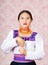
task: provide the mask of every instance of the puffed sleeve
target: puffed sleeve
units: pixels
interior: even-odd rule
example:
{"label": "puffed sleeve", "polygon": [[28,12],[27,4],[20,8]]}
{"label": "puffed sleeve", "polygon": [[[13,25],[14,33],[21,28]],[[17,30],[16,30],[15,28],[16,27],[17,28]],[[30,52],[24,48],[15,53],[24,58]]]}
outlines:
{"label": "puffed sleeve", "polygon": [[15,39],[15,37],[13,40],[13,30],[11,30],[8,34],[4,41],[3,42],[1,46],[1,48],[5,53],[9,53],[11,50],[13,48],[18,45],[16,44]]}
{"label": "puffed sleeve", "polygon": [[29,60],[39,59],[43,58],[45,54],[44,49],[43,39],[42,38],[40,34],[37,34],[35,38],[35,50],[33,50],[35,51],[27,50],[27,55],[26,53],[25,59],[31,59]]}

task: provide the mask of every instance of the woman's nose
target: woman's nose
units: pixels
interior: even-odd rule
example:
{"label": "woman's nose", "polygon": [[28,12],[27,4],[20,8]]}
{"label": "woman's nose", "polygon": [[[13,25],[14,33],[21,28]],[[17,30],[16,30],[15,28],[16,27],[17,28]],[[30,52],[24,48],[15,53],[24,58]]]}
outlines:
{"label": "woman's nose", "polygon": [[24,23],[25,22],[28,20],[24,19]]}

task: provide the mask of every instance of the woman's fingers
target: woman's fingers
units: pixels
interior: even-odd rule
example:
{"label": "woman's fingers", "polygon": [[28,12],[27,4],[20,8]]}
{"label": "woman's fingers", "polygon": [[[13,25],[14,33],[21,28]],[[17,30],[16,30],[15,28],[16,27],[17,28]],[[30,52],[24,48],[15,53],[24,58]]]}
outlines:
{"label": "woman's fingers", "polygon": [[19,45],[19,46],[23,47],[25,43],[25,41],[20,37],[16,37],[16,41]]}
{"label": "woman's fingers", "polygon": [[26,55],[26,50],[22,47],[20,48],[19,49],[20,53]]}

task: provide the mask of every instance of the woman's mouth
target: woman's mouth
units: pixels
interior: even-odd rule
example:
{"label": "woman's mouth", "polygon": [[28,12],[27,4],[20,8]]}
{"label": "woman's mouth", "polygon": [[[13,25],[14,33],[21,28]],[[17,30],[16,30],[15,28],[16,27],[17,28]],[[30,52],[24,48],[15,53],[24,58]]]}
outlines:
{"label": "woman's mouth", "polygon": [[27,23],[23,23],[23,25],[27,25]]}

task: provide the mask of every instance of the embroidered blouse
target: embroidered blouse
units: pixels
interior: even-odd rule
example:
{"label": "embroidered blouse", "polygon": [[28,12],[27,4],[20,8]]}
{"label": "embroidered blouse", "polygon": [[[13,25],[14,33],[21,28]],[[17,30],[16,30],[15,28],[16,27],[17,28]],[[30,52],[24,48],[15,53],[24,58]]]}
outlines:
{"label": "embroidered blouse", "polygon": [[[22,37],[25,41],[25,47],[24,48],[26,49],[27,53],[25,57],[26,61],[27,59],[30,60],[39,59],[44,57],[45,53],[44,52],[44,47],[43,40],[40,34],[36,32],[32,32],[34,33],[29,37]],[[18,31],[16,30],[12,31],[14,30],[11,30],[8,35],[3,42],[2,46],[1,44],[1,49],[6,53],[12,52],[11,51],[13,47],[14,49],[13,51],[14,55],[17,54],[22,54],[18,51],[19,47],[17,47],[17,44],[15,40],[18,35]],[[14,48],[14,47],[15,47],[16,48]]]}

